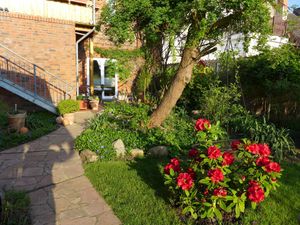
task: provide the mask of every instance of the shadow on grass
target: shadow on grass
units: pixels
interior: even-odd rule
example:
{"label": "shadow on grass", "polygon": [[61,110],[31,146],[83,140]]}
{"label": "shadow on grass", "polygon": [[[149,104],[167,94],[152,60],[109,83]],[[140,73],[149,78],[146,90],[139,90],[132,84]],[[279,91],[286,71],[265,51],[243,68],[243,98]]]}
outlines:
{"label": "shadow on grass", "polygon": [[166,203],[170,203],[169,198],[168,200],[169,195],[167,187],[164,184],[163,166],[166,165],[168,160],[167,158],[152,158],[148,157],[146,158],[138,158],[134,161],[130,161],[128,164],[131,169],[136,170],[138,175],[142,180],[145,183],[152,189],[155,191],[155,195],[158,197],[162,198]]}

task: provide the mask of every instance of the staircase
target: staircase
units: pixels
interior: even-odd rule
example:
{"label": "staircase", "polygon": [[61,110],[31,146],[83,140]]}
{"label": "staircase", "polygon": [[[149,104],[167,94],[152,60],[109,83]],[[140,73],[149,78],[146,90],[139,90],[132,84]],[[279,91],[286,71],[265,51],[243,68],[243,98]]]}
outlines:
{"label": "staircase", "polygon": [[24,58],[0,43],[0,87],[1,87],[33,103],[53,113],[57,113],[56,108],[57,104],[62,100],[71,98],[70,92],[75,88],[70,85],[60,78],[54,75],[42,68]]}

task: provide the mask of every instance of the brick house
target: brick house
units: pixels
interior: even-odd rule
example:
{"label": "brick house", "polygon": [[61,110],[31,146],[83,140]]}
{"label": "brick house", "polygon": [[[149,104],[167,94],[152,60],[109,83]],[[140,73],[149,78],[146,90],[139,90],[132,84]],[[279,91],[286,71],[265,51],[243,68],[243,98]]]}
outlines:
{"label": "brick house", "polygon": [[[116,48],[102,32],[95,31],[95,23],[100,14],[102,7],[106,4],[106,0],[0,0],[0,99],[13,104],[17,103],[32,108],[31,102],[51,111],[55,111],[55,105],[64,98],[73,98],[77,95],[89,92],[94,89],[94,64],[98,64],[97,72],[102,74],[105,68],[102,61],[93,52],[94,45],[101,48]],[[277,0],[282,7],[283,15],[270,8],[274,35],[281,36],[285,35],[286,25],[284,14],[287,10],[287,0]],[[122,48],[133,49],[139,46],[139,42],[131,44],[125,44]],[[118,90],[118,83],[114,89]],[[28,100],[25,105],[23,99]]]}
{"label": "brick house", "polygon": [[[87,65],[92,65],[93,60],[88,60],[94,57],[93,48],[95,46],[102,48],[115,48],[114,44],[105,36],[103,32],[98,32],[94,29],[96,21],[106,0],[0,0],[0,99],[25,105],[23,100],[18,97],[28,100],[27,105],[32,106],[29,102],[33,102],[38,105],[50,111],[54,111],[54,106],[61,100],[65,98],[75,98],[76,95],[87,92],[94,85],[86,83],[89,81]],[[123,48],[130,49],[134,49],[137,45],[135,44],[125,44]]]}

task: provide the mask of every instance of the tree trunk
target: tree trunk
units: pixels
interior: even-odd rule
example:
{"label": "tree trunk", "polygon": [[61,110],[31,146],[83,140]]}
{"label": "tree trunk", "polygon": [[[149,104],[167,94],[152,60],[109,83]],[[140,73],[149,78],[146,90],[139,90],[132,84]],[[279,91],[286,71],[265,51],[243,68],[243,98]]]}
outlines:
{"label": "tree trunk", "polygon": [[149,122],[148,127],[149,128],[159,127],[168,116],[173,108],[176,104],[179,98],[180,98],[185,87],[190,81],[192,76],[193,69],[196,62],[194,58],[194,52],[196,52],[196,48],[190,48],[186,47],[184,50],[179,68],[172,83],[170,87],[165,94],[160,104],[156,110],[152,114]]}

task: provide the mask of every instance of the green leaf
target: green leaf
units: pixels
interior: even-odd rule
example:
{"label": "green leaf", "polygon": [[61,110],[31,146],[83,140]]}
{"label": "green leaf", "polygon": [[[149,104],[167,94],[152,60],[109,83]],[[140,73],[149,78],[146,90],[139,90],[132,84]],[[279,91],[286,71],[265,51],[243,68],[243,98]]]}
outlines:
{"label": "green leaf", "polygon": [[204,178],[206,179],[202,179],[198,182],[200,183],[209,185],[207,184],[209,184],[209,178]]}
{"label": "green leaf", "polygon": [[170,175],[173,176],[175,175],[175,173],[173,169],[171,167],[170,171]]}
{"label": "green leaf", "polygon": [[251,202],[251,206],[253,210],[254,209],[255,210],[257,206],[257,205],[255,202]]}
{"label": "green leaf", "polygon": [[236,204],[235,209],[235,217],[238,218],[239,218],[240,214],[240,209],[238,204]]}
{"label": "green leaf", "polygon": [[212,204],[207,202],[203,203],[204,206],[206,206],[210,207]]}
{"label": "green leaf", "polygon": [[190,195],[189,191],[187,190],[184,191],[187,197],[191,196]]}
{"label": "green leaf", "polygon": [[228,210],[225,204],[221,199],[219,202],[219,204],[220,208],[225,211],[228,212]]}
{"label": "green leaf", "polygon": [[218,220],[221,221],[222,219],[223,218],[221,213],[218,208],[214,208],[214,212]]}
{"label": "green leaf", "polygon": [[207,217],[209,218],[213,218],[214,213],[213,208],[210,208],[207,212]]}
{"label": "green leaf", "polygon": [[245,210],[245,202],[243,201],[239,201],[239,208],[241,212],[244,212]]}

